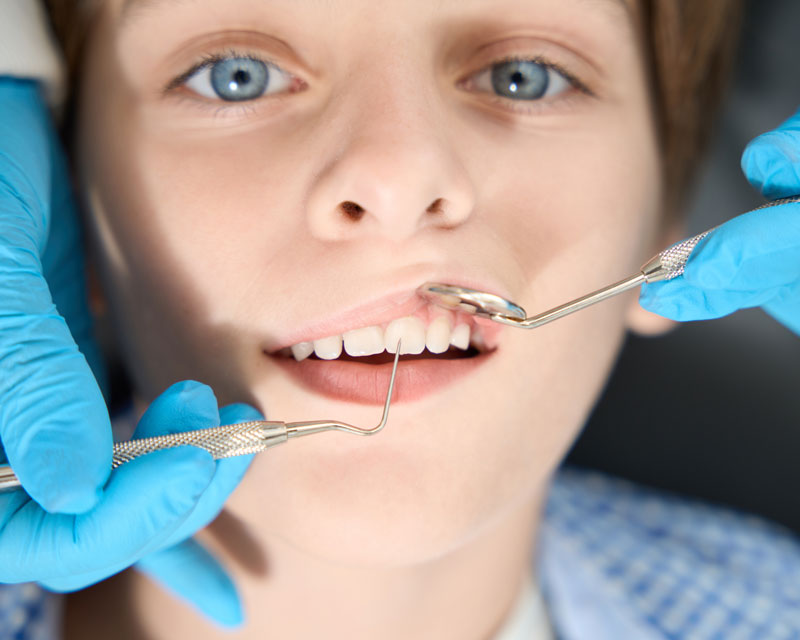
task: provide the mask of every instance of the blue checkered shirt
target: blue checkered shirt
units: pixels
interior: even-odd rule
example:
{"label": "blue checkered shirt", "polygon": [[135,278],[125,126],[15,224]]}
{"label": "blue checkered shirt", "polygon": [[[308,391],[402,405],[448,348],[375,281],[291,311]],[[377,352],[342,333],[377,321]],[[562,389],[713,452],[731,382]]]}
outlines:
{"label": "blue checkered shirt", "polygon": [[800,542],[788,531],[758,518],[635,485],[598,473],[562,468],[552,486],[543,527],[539,564],[541,581],[553,625],[562,640],[776,640],[800,638]]}
{"label": "blue checkered shirt", "polygon": [[[800,639],[800,544],[789,531],[758,518],[642,487],[598,473],[565,468],[555,476],[546,510],[538,552],[538,573],[550,620],[559,640],[767,640]],[[0,585],[0,640],[54,640],[58,638],[60,598],[31,585]]]}

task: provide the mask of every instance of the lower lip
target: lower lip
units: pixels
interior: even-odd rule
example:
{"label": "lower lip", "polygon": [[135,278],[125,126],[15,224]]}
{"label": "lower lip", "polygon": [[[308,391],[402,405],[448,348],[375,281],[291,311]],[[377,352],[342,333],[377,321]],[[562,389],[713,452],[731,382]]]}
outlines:
{"label": "lower lip", "polygon": [[[382,405],[385,401],[391,376],[392,364],[364,364],[350,361],[306,359],[299,362],[291,358],[268,356],[305,388],[324,396],[344,401],[370,405]],[[404,362],[402,355],[398,364],[392,403],[416,400],[446,387],[479,368],[489,360],[495,351],[468,358],[408,360]]]}

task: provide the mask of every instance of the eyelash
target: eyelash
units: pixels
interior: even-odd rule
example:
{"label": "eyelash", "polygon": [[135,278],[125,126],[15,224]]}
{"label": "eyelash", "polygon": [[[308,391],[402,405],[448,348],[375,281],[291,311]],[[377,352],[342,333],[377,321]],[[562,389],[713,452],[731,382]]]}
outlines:
{"label": "eyelash", "polygon": [[202,58],[189,69],[173,79],[167,84],[163,91],[165,94],[178,89],[185,85],[186,82],[201,71],[211,67],[226,60],[233,58],[248,58],[261,61],[270,66],[274,66],[271,62],[264,60],[258,56],[251,54],[234,50],[228,50],[223,53],[204,54]]}
{"label": "eyelash", "polygon": [[[562,66],[537,56],[509,56],[490,62],[457,82],[457,86],[468,90],[477,74],[490,73],[493,67],[509,62],[531,62],[559,75],[568,83],[570,88],[590,97],[596,96],[579,78]],[[233,58],[245,58],[261,62],[271,70],[275,69],[296,79],[294,75],[284,70],[279,66],[259,55],[247,52],[230,49],[224,52],[208,54],[186,71],[170,81],[164,89],[164,95],[186,87],[186,83],[202,71],[211,68],[215,65]],[[279,98],[294,91],[287,90],[238,102],[204,97],[189,89],[194,102],[213,109],[215,115],[223,115],[235,110],[242,114],[254,113],[255,108],[254,103],[265,97]],[[550,103],[570,98],[568,90],[555,95],[550,100],[545,97],[532,100],[514,99],[484,91],[473,91],[488,97],[491,102],[514,112],[529,113],[540,110],[544,107],[543,102]]]}

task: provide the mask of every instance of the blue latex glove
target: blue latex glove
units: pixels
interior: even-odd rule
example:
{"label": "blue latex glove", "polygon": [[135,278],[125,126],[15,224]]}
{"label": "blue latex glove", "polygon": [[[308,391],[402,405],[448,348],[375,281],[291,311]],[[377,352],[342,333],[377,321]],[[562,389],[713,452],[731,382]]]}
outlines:
{"label": "blue latex glove", "polygon": [[[189,593],[192,602],[217,621],[228,626],[241,623],[242,613],[233,583],[214,558],[189,537],[216,517],[229,493],[237,486],[253,456],[243,456],[215,462],[206,451],[194,447],[181,447],[146,455],[122,466],[113,473],[98,502],[92,510],[78,515],[49,513],[22,491],[0,494],[0,582],[38,581],[53,590],[66,591],[77,589],[100,580],[129,566],[141,558],[142,569],[160,579],[166,571],[170,576],[165,585],[182,597]],[[142,438],[194,428],[205,428],[261,418],[256,410],[246,405],[231,405],[220,410],[211,388],[196,382],[188,381],[174,384],[152,404],[139,422],[134,438]]]}
{"label": "blue latex glove", "polygon": [[[141,545],[162,546],[171,532],[170,542],[181,539],[193,531],[173,532],[205,486],[198,517],[185,521],[195,529],[212,518],[250,460],[241,458],[224,467],[223,474],[198,451],[160,454],[131,466],[104,489],[109,476],[112,438],[109,418],[95,374],[102,377],[99,354],[92,337],[84,283],[82,247],[64,158],[36,83],[0,77],[0,443],[27,493],[40,505],[24,503],[26,518],[14,511],[22,505],[4,496],[0,506],[0,569],[0,581],[44,580],[63,589],[76,589],[111,573],[106,567],[125,567],[142,557]],[[214,560],[192,543],[164,549],[145,559],[147,572],[222,623],[237,623],[238,600],[234,588]],[[69,544],[76,513],[85,523],[103,524],[106,535],[86,536]],[[54,572],[53,558],[63,556],[71,570],[96,568],[100,572],[70,580]],[[206,416],[210,404],[192,392],[184,402],[201,402],[196,410]],[[162,486],[167,459],[177,466],[168,486]],[[20,553],[26,553],[24,571],[5,569],[14,565]],[[216,417],[186,423],[186,428],[208,426]],[[134,493],[146,498],[132,504],[125,503]],[[56,553],[55,540],[68,545]]]}
{"label": "blue latex glove", "polygon": [[[645,308],[660,315],[679,321],[707,319],[721,317],[742,308],[759,306],[794,332],[800,335],[800,204],[790,204],[743,214],[723,224],[701,241],[689,258],[684,275],[673,280],[643,286],[639,303]],[[800,110],[778,128],[753,140],[743,153],[742,168],[749,181],[769,200],[800,194]]]}

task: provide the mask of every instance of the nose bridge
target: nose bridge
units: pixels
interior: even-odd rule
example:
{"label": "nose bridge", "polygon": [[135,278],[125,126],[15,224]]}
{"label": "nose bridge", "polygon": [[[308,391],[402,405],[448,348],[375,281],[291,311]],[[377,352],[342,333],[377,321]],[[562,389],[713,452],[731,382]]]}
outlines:
{"label": "nose bridge", "polygon": [[443,106],[429,78],[417,71],[418,65],[407,59],[377,55],[366,65],[362,66],[329,108],[334,110],[335,130],[339,132],[334,151],[320,174],[309,202],[309,216],[313,231],[322,237],[335,238],[361,233],[383,233],[395,238],[406,237],[425,225],[454,226],[466,219],[472,208],[472,186],[444,127]]}

